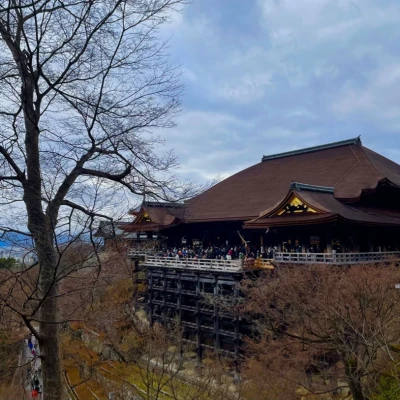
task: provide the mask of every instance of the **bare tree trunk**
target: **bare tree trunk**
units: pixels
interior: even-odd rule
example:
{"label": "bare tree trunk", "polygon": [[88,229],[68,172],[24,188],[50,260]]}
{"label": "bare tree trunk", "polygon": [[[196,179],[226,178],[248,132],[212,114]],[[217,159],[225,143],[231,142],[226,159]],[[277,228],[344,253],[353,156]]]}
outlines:
{"label": "bare tree trunk", "polygon": [[359,379],[350,378],[348,381],[349,386],[353,399],[354,400],[367,400],[363,394],[362,389],[361,383]]}
{"label": "bare tree trunk", "polygon": [[367,400],[363,393],[361,381],[358,373],[356,363],[351,360],[346,360],[344,363],[345,369],[346,379],[350,389],[353,399],[354,400]]}
{"label": "bare tree trunk", "polygon": [[34,109],[33,92],[33,83],[23,85],[22,96],[22,102],[24,106],[25,125],[26,131],[25,145],[27,150],[27,178],[24,184],[24,196],[28,217],[28,227],[34,239],[40,270],[38,291],[39,297],[43,302],[40,307],[39,318],[40,322],[39,341],[42,359],[43,381],[43,388],[47,400],[65,400],[62,372],[62,360],[58,335],[59,329],[57,321],[57,302],[58,288],[56,283],[57,275],[57,263],[54,245],[54,228],[57,222],[57,214],[50,209],[45,215],[42,205],[42,182],[40,164],[38,115],[39,103],[36,104],[37,110]]}
{"label": "bare tree trunk", "polygon": [[57,316],[58,288],[56,281],[57,264],[53,242],[53,234],[48,219],[42,214],[38,219],[42,219],[41,227],[41,231],[32,230],[38,234],[35,239],[40,268],[39,285],[38,287],[40,296],[43,302],[40,308],[39,318],[40,322],[38,338],[42,360],[43,388],[47,400],[61,400],[65,399],[64,392],[64,382],[62,370],[62,357],[60,349],[58,315]]}
{"label": "bare tree trunk", "polygon": [[62,374],[62,358],[60,349],[58,316],[57,313],[58,286],[55,282],[57,268],[55,255],[52,240],[52,232],[45,235],[49,241],[47,244],[38,242],[37,246],[41,271],[39,285],[39,292],[44,300],[40,310],[40,338],[39,342],[42,357],[43,375],[43,389],[47,399],[54,400],[65,399],[64,392],[64,382]]}
{"label": "bare tree trunk", "polygon": [[42,319],[43,320],[40,324],[40,340],[39,342],[42,356],[43,378],[44,393],[46,394],[46,399],[57,400],[65,399],[64,392],[64,383],[62,371],[62,358],[59,343],[59,324],[51,323],[51,321],[55,321],[57,317],[56,313],[57,307],[57,298],[53,296],[57,295],[57,289],[54,284],[49,292],[49,296],[45,300],[41,309]]}

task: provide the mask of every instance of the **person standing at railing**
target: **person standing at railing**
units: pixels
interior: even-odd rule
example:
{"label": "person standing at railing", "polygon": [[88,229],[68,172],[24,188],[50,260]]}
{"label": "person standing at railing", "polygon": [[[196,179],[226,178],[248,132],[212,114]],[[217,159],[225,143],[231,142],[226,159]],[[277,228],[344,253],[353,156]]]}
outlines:
{"label": "person standing at railing", "polygon": [[250,268],[254,267],[255,262],[254,253],[250,253],[250,254],[245,256],[244,261],[244,267],[246,268]]}

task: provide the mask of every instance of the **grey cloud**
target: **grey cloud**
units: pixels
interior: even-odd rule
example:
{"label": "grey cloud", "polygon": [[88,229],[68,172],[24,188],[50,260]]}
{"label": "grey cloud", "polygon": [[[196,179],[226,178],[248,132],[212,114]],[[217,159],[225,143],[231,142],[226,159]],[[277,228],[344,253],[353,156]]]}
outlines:
{"label": "grey cloud", "polygon": [[178,127],[165,133],[168,146],[174,148],[181,161],[181,174],[201,180],[220,174],[226,176],[259,161],[262,155],[274,153],[362,135],[364,144],[400,162],[400,153],[389,150],[400,146],[399,128],[400,78],[399,56],[400,24],[400,3],[394,0],[259,0],[249,3],[248,11],[240,0],[201,0],[187,7],[171,40],[172,61],[183,65],[183,79],[187,86],[182,113],[177,117]]}

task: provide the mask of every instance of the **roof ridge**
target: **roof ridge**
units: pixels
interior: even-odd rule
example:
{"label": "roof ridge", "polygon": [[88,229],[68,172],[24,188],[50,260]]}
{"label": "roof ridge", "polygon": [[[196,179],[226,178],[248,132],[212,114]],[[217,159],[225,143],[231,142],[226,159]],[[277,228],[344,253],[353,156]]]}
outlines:
{"label": "roof ridge", "polygon": [[[365,150],[366,148],[363,146],[361,146],[362,151],[368,161],[368,162],[372,167],[379,175],[384,176],[384,175],[375,165],[372,161],[369,156]],[[381,156],[383,156],[370,149],[367,149],[370,151]]]}
{"label": "roof ridge", "polygon": [[351,139],[335,142],[330,143],[306,148],[281,153],[270,155],[264,155],[262,158],[262,162],[265,161],[280,158],[286,157],[294,155],[303,154],[312,152],[322,150],[338,147],[349,145],[353,145],[362,144],[361,140],[359,135],[358,137]]}
{"label": "roof ridge", "polygon": [[318,192],[326,193],[330,193],[333,194],[334,192],[334,187],[321,186],[315,185],[307,184],[296,182],[292,182],[290,188],[293,189],[300,191],[302,190]]}
{"label": "roof ridge", "polygon": [[140,211],[143,206],[156,207],[171,208],[178,207],[176,208],[185,206],[185,204],[183,203],[176,202],[148,201],[143,201],[140,205],[135,208],[130,210],[131,211]]}
{"label": "roof ridge", "polygon": [[152,207],[167,208],[181,208],[185,206],[185,204],[181,203],[157,203],[155,202],[151,204],[147,203],[143,205],[145,206]]}

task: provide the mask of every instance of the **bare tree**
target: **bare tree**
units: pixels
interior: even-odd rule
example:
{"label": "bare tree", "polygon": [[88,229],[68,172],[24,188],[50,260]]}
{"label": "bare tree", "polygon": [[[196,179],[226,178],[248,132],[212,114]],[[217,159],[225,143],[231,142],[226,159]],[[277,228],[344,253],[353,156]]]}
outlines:
{"label": "bare tree", "polygon": [[[295,391],[302,388],[308,393],[333,394],[339,391],[350,391],[354,400],[365,400],[386,388],[380,387],[381,378],[385,376],[398,383],[399,361],[398,351],[400,332],[400,297],[395,290],[395,284],[400,279],[398,267],[388,266],[356,265],[349,268],[326,266],[296,266],[280,267],[273,273],[253,281],[248,281],[242,286],[247,297],[242,306],[242,311],[253,317],[258,330],[257,338],[249,342],[249,348],[254,354],[248,365],[248,377],[254,376],[254,371],[264,369],[276,391],[270,398],[300,398],[304,393]],[[384,398],[395,399],[399,395],[388,388]],[[259,391],[267,389],[258,385]]]}
{"label": "bare tree", "polygon": [[[117,193],[145,194],[157,199],[182,199],[191,195],[191,186],[168,173],[177,164],[173,153],[160,156],[155,147],[161,142],[150,134],[152,129],[173,127],[172,115],[178,110],[181,89],[178,71],[166,64],[165,43],[157,39],[157,30],[185,0],[10,0],[0,2],[0,96],[0,185],[3,216],[0,226],[3,234],[20,242],[21,235],[26,238],[24,246],[35,254],[38,264],[36,285],[26,294],[22,308],[15,308],[4,298],[0,300],[2,307],[7,307],[20,316],[28,328],[38,339],[42,356],[44,391],[47,399],[64,399],[60,349],[58,337],[61,319],[58,312],[59,284],[66,274],[59,264],[68,243],[84,235],[90,236],[95,218],[102,214],[105,207],[112,208],[121,197]],[[21,288],[21,276],[10,272],[9,281]]]}
{"label": "bare tree", "polygon": [[0,374],[1,378],[0,382],[0,399],[21,398],[23,397],[23,388],[21,384],[21,375],[24,371],[20,367],[22,363],[20,359],[21,344],[20,341],[21,331],[15,321],[10,314],[6,312],[1,315],[0,320]]}
{"label": "bare tree", "polygon": [[[142,311],[132,299],[135,294],[134,283],[132,279],[132,269],[125,257],[117,258],[113,256],[104,260],[100,275],[96,282],[96,290],[81,290],[80,295],[91,294],[91,301],[83,301],[73,296],[71,302],[67,296],[63,296],[61,301],[67,303],[62,309],[66,319],[71,310],[76,322],[72,324],[62,334],[65,364],[68,369],[69,383],[71,389],[82,393],[96,387],[104,393],[113,393],[116,399],[124,399],[132,397],[153,400],[168,398],[180,400],[230,399],[237,400],[241,399],[240,392],[233,391],[228,384],[221,384],[223,377],[227,378],[227,368],[228,360],[214,358],[213,354],[203,366],[202,373],[198,374],[193,342],[189,341],[177,322],[172,319],[166,329],[157,324],[150,326]],[[73,274],[63,281],[63,290],[77,286],[72,282]],[[91,280],[94,271],[88,269],[80,276],[85,280]],[[77,304],[80,311],[74,310]]]}

